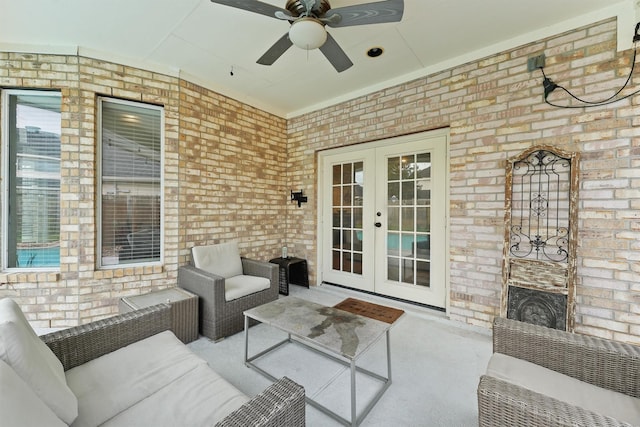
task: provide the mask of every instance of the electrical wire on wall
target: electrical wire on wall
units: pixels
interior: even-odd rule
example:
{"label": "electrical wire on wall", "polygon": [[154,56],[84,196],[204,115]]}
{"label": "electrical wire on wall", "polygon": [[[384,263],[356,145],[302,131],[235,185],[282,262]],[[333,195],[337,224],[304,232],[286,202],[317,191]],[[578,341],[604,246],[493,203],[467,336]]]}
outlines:
{"label": "electrical wire on wall", "polygon": [[[544,100],[548,105],[560,108],[577,108],[598,107],[614,103],[634,96],[640,93],[640,89],[634,91],[626,95],[618,97],[622,92],[630,83],[635,69],[637,52],[637,44],[640,40],[640,22],[636,26],[634,37],[633,36],[634,49],[630,72],[623,86],[608,98],[597,101],[590,101],[577,96],[563,86],[556,83],[549,77],[545,73],[543,65],[539,67],[543,76]],[[556,89],[562,90],[572,98],[581,104],[574,104],[561,105],[548,100],[549,95]]]}

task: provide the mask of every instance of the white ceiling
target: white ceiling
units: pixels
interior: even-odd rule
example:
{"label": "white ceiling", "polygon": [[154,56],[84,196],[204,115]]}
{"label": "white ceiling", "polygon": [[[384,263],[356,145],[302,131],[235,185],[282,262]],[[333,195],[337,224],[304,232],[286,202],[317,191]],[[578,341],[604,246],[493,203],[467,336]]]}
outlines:
{"label": "white ceiling", "polygon": [[[318,50],[306,52],[293,46],[271,66],[258,65],[255,61],[289,29],[287,22],[201,0],[0,0],[0,51],[71,53],[142,67],[180,77],[283,117],[291,117],[437,71],[613,16],[618,16],[620,29],[624,28],[624,37],[620,34],[619,43],[628,39],[627,48],[631,45],[636,16],[635,0],[405,0],[404,18],[398,23],[328,29],[355,65],[338,74]],[[364,3],[368,0],[329,0],[334,8]],[[365,51],[374,46],[384,47],[384,54],[377,58],[368,58]],[[262,0],[267,3],[283,8],[287,0]]]}

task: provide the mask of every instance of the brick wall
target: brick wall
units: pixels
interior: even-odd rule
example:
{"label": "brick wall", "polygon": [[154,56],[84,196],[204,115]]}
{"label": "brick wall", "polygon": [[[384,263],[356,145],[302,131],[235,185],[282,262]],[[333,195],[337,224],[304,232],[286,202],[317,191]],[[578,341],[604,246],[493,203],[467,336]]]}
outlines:
{"label": "brick wall", "polygon": [[[175,285],[177,266],[188,262],[190,246],[238,238],[243,254],[266,260],[276,255],[285,241],[291,253],[308,258],[312,282],[317,276],[316,258],[317,154],[319,150],[445,127],[450,129],[450,318],[486,327],[499,311],[504,207],[504,181],[506,161],[532,145],[545,144],[581,153],[577,305],[576,328],[579,332],[640,343],[639,291],[640,260],[640,145],[635,97],[603,108],[564,110],[543,104],[540,74],[526,72],[526,58],[545,52],[547,59],[546,72],[557,82],[594,99],[607,96],[623,84],[629,70],[631,52],[616,52],[616,21],[608,20],[377,92],[286,121],[182,80],[125,66],[74,56],[0,53],[0,87],[59,88],[63,93],[61,273],[0,274],[0,295],[17,298],[35,324],[42,327],[71,325],[114,314],[118,297]],[[165,180],[165,266],[100,271],[95,268],[95,114],[97,93],[166,105]],[[301,209],[288,201],[288,191],[303,189],[310,201]]]}
{"label": "brick wall", "polygon": [[178,179],[180,183],[179,212],[181,226],[179,230],[180,254],[179,265],[190,261],[190,248],[195,245],[211,244],[232,240],[239,241],[241,254],[251,258],[266,260],[278,256],[285,232],[285,205],[288,195],[285,185],[286,165],[286,121],[282,119],[212,92],[190,83],[181,80],[180,95],[180,170]]}
{"label": "brick wall", "polygon": [[[172,77],[126,66],[76,56],[0,53],[0,87],[32,89],[60,89],[62,94],[61,179],[61,264],[59,273],[0,273],[0,297],[8,296],[17,300],[36,327],[62,327],[85,322],[115,314],[119,297],[175,286],[178,266],[189,261],[191,245],[239,239],[242,254],[262,259],[276,256],[282,243],[284,206],[285,128],[285,120],[260,111]],[[132,267],[100,270],[96,268],[96,108],[99,95],[163,105],[165,110],[164,191],[164,264],[160,266]]]}
{"label": "brick wall", "polygon": [[[622,86],[629,72],[632,51],[616,52],[616,21],[608,20],[438,73],[291,119],[288,123],[289,164],[291,185],[309,194],[312,208],[290,212],[288,243],[297,247],[309,260],[313,281],[317,277],[316,220],[317,178],[308,174],[308,166],[316,163],[315,153],[319,150],[445,127],[450,129],[450,318],[487,327],[500,308],[502,243],[504,234],[504,194],[506,161],[533,145],[545,144],[581,153],[576,331],[625,341],[640,342],[640,185],[640,147],[637,97],[602,107],[587,109],[559,109],[543,104],[541,72],[527,72],[527,58],[545,52],[547,74],[576,93],[592,99],[603,99]],[[563,103],[562,94],[553,92],[551,99]],[[640,78],[633,79],[637,89]]]}

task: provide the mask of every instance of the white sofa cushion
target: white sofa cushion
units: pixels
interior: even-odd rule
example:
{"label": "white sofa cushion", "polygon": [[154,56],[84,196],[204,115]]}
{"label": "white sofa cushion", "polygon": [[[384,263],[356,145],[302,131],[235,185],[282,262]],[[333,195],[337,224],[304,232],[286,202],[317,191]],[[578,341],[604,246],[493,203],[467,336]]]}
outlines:
{"label": "white sofa cushion", "polygon": [[248,397],[243,394],[206,365],[201,365],[175,381],[104,423],[102,427],[131,426],[183,426],[196,427],[212,426],[248,401]]}
{"label": "white sofa cushion", "polygon": [[0,358],[11,367],[44,403],[63,421],[67,424],[71,424],[78,415],[78,403],[76,397],[66,383],[64,370],[61,363],[54,354],[35,333],[17,304],[9,298],[0,300]]}
{"label": "white sofa cushion", "polygon": [[579,407],[635,425],[640,425],[640,400],[624,394],[601,388],[532,363],[500,353],[494,353],[490,359],[487,369],[487,375],[503,380],[530,390]]}
{"label": "white sofa cushion", "polygon": [[194,265],[197,268],[227,278],[243,274],[243,270],[242,263],[237,244],[238,243],[234,241],[215,245],[201,246],[196,246],[192,248],[192,254]]}
{"label": "white sofa cushion", "polygon": [[263,277],[246,275],[239,275],[225,279],[225,301],[231,301],[260,291],[269,288],[271,283],[269,279]]}
{"label": "white sofa cushion", "polygon": [[0,424],[4,426],[37,427],[47,426],[50,427],[66,427],[66,424],[61,421],[57,416],[9,366],[4,361],[0,360],[0,404]]}
{"label": "white sofa cushion", "polygon": [[116,415],[141,401],[199,366],[206,365],[205,361],[194,354],[168,330],[141,341],[137,342],[67,371],[67,382],[78,398],[79,414],[72,426],[93,426],[100,425]]}

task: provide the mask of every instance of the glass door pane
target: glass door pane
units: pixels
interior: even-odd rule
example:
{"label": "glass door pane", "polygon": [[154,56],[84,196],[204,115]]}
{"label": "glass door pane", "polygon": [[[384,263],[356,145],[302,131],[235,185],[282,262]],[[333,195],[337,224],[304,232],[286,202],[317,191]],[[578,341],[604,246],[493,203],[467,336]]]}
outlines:
{"label": "glass door pane", "polygon": [[322,238],[320,251],[322,264],[320,281],[442,308],[446,305],[446,269],[448,264],[446,239],[447,203],[447,160],[448,134],[446,130],[411,135],[320,153],[322,206],[318,219]]}
{"label": "glass door pane", "polygon": [[363,247],[364,243],[363,228],[363,210],[364,196],[363,161],[356,161],[332,165],[332,172],[332,270],[361,275],[363,270]]}
{"label": "glass door pane", "polygon": [[425,152],[388,158],[387,165],[387,264],[387,280],[395,282],[424,287],[430,287],[431,241],[430,237],[431,231],[431,156],[430,152]]}

